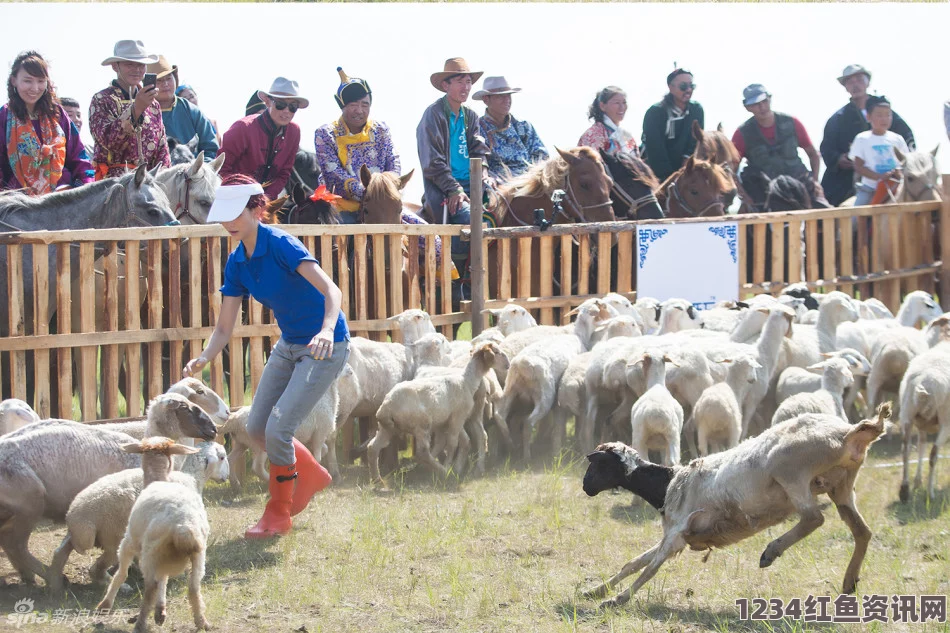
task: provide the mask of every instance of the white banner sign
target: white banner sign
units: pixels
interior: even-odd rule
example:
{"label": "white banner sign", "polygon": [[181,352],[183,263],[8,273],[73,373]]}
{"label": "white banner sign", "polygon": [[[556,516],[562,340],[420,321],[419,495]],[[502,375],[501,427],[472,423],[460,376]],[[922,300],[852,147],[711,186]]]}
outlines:
{"label": "white banner sign", "polygon": [[703,223],[639,225],[637,231],[637,297],[654,297],[661,301],[671,298],[682,298],[692,302],[697,309],[709,309],[720,300],[737,300],[739,291],[738,250],[738,225],[734,223]]}

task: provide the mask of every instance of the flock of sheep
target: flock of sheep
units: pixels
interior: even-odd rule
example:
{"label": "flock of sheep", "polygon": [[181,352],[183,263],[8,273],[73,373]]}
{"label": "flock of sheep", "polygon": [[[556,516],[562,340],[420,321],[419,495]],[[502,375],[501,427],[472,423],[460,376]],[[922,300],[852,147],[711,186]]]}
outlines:
{"label": "flock of sheep", "polygon": [[[539,326],[529,312],[515,303],[492,312],[496,324],[470,341],[447,341],[420,309],[395,316],[402,343],[352,338],[349,365],[296,433],[334,476],[340,475],[335,452],[337,430],[355,417],[375,417],[378,431],[363,447],[373,480],[385,486],[379,464],[381,451],[399,436],[414,437],[414,459],[443,477],[470,468],[482,475],[493,458],[529,459],[540,450],[560,451],[567,440],[568,420],[574,418],[574,443],[591,461],[583,485],[588,495],[623,486],[662,511],[664,540],[587,595],[603,596],[622,579],[642,569],[640,578],[610,604],[624,603],[671,556],[688,546],[699,551],[729,545],[797,514],[799,522],[762,552],[763,567],[823,523],[817,495],[828,494],[855,537],[855,550],[845,576],[844,592],[853,592],[871,532],[855,506],[853,484],[870,444],[884,432],[891,405],[899,409],[905,451],[901,501],[909,499],[909,440],[915,431],[920,453],[915,484],[921,485],[926,434],[935,432],[927,494],[934,495],[937,450],[950,436],[950,321],[927,292],[908,293],[896,317],[874,298],[862,302],[838,291],[814,296],[803,286],[791,286],[777,298],[766,295],[700,312],[683,300],[628,299],[614,293],[581,304],[569,326]],[[241,486],[249,449],[254,471],[264,478],[266,457],[246,434],[247,407],[231,412],[221,398],[199,381],[186,378],[149,404],[146,421],[95,425],[38,418],[25,402],[0,402],[0,546],[25,584],[41,576],[53,592],[63,591],[64,568],[71,551],[103,550],[90,572],[94,582],[110,581],[107,569],[119,565],[100,607],[109,609],[134,557],[146,581],[136,630],[145,630],[150,613],[159,624],[164,620],[166,580],[191,565],[189,595],[196,627],[208,628],[200,593],[209,528],[201,494],[208,478]],[[42,518],[66,523],[67,534],[48,567],[27,551],[29,535]],[[230,453],[213,440],[230,435]],[[694,461],[680,463],[683,441]]]}

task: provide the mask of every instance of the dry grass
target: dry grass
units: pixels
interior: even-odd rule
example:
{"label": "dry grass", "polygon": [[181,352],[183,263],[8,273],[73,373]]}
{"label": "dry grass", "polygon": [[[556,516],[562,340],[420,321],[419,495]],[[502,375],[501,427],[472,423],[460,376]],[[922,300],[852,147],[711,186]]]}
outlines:
{"label": "dry grass", "polygon": [[[242,633],[273,631],[361,631],[374,633],[416,631],[764,631],[837,630],[844,627],[793,622],[739,622],[734,600],[743,597],[805,598],[809,594],[837,596],[852,546],[851,536],[832,507],[825,508],[826,525],[763,571],[756,564],[765,545],[789,526],[779,526],[727,550],[716,551],[704,565],[698,553],[686,553],[667,564],[625,609],[598,613],[595,602],[580,598],[576,590],[588,587],[655,543],[661,531],[656,512],[648,506],[631,507],[629,494],[604,493],[590,500],[580,489],[584,463],[567,461],[522,472],[502,466],[487,478],[445,484],[414,468],[391,478],[393,494],[379,494],[369,486],[362,468],[349,468],[343,480],[320,495],[298,519],[292,536],[271,542],[247,542],[242,531],[259,517],[264,499],[260,482],[253,480],[237,498],[225,487],[211,485],[207,494],[212,531],[204,589],[209,618],[219,631]],[[893,440],[878,444],[858,483],[858,504],[875,533],[858,589],[864,593],[949,594],[950,584],[947,543],[950,530],[950,488],[944,465],[943,492],[929,505],[920,491],[906,507],[896,502],[901,469],[887,465],[899,461],[899,444]],[[74,555],[66,572],[73,583],[66,601],[49,601],[43,589],[10,584],[0,589],[0,630],[11,630],[5,618],[16,600],[30,596],[41,610],[92,608],[102,596],[104,589],[89,586],[85,570],[93,558]],[[170,584],[168,631],[193,631],[182,579]],[[48,561],[64,530],[50,526],[35,533],[31,546],[41,559]],[[140,577],[131,576],[135,592],[119,597],[116,607],[138,609]],[[132,625],[111,623],[97,626],[89,620],[83,631],[129,631]],[[5,560],[0,560],[0,577],[11,583],[19,581]],[[913,624],[914,632],[947,631],[949,625]],[[892,631],[900,628],[880,625],[855,630]],[[34,625],[23,630],[51,630],[48,625]]]}

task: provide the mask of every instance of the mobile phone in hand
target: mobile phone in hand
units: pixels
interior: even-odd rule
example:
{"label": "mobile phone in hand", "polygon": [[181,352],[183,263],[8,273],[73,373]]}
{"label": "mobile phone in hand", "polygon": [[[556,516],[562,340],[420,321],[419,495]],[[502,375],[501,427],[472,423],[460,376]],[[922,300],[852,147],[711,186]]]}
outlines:
{"label": "mobile phone in hand", "polygon": [[153,73],[145,73],[143,80],[143,88],[146,88],[150,86],[155,86],[157,79],[157,75]]}

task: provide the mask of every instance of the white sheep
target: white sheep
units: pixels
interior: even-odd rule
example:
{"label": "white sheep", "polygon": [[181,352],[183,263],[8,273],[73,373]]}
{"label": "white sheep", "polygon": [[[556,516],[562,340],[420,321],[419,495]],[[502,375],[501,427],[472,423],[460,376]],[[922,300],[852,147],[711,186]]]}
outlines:
{"label": "white sheep", "polygon": [[[95,547],[102,549],[102,553],[90,570],[92,582],[104,582],[109,579],[107,569],[118,563],[118,549],[124,534],[134,502],[145,486],[155,480],[163,480],[164,467],[155,469],[159,465],[146,460],[145,467],[154,469],[147,473],[141,468],[128,469],[107,475],[90,484],[74,498],[66,515],[67,534],[55,552],[50,566],[51,590],[55,595],[62,592],[63,570],[72,551],[85,553]],[[207,480],[223,482],[228,480],[229,472],[227,457],[224,447],[216,442],[203,442],[196,445],[194,453],[174,448],[170,441],[164,444],[156,444],[153,437],[142,443],[149,450],[163,451],[163,446],[169,447],[168,455],[186,454],[181,471],[170,471],[166,479],[194,487],[198,494],[203,494]]]}
{"label": "white sheep", "polygon": [[724,359],[720,362],[729,363],[725,382],[715,384],[705,389],[693,407],[690,426],[696,429],[698,444],[698,454],[703,457],[709,454],[711,445],[715,443],[715,450],[720,451],[735,447],[738,443],[742,432],[742,410],[741,405],[750,386],[757,382],[757,371],[762,369],[762,365],[749,353],[732,359]]}
{"label": "white sheep", "polygon": [[673,397],[665,386],[665,364],[674,362],[666,355],[659,351],[649,349],[642,357],[630,364],[641,365],[647,378],[648,389],[633,405],[631,411],[631,445],[646,455],[649,449],[660,451],[663,456],[662,463],[672,466],[680,462],[680,441],[684,419],[683,408]]}
{"label": "white sheep", "polygon": [[881,394],[885,392],[895,394],[899,392],[900,383],[912,360],[929,349],[923,332],[913,327],[898,326],[881,332],[874,338],[871,359],[871,370],[868,374],[866,390],[868,408],[873,409],[882,401]]}
{"label": "white sheep", "polygon": [[655,334],[659,328],[661,309],[661,304],[657,299],[650,297],[638,297],[634,304],[634,307],[640,315],[643,323],[642,330],[645,335]]}
{"label": "white sheep", "polygon": [[4,435],[33,422],[39,421],[40,417],[32,408],[29,404],[21,400],[14,398],[0,401],[0,436]]}
{"label": "white sheep", "polygon": [[659,318],[659,327],[656,334],[659,335],[691,329],[698,329],[703,327],[703,320],[698,310],[688,301],[684,299],[674,298],[662,302]]}
{"label": "white sheep", "polygon": [[[134,558],[138,558],[144,581],[143,599],[135,627],[136,633],[143,633],[148,630],[148,618],[153,610],[156,623],[162,625],[166,618],[166,591],[168,578],[181,574],[190,562],[191,569],[188,594],[195,626],[201,631],[212,628],[204,615],[204,604],[201,594],[201,581],[204,576],[207,542],[210,531],[206,510],[200,496],[192,485],[167,480],[171,465],[170,456],[149,448],[148,442],[159,438],[149,438],[143,442],[124,446],[124,451],[141,452],[146,485],[132,506],[127,527],[118,551],[119,567],[97,609],[111,610],[119,588],[126,580],[129,568]],[[149,474],[152,470],[165,473],[153,479]]]}
{"label": "white sheep", "polygon": [[950,438],[950,323],[945,317],[938,317],[928,326],[927,339],[936,343],[932,348],[914,358],[910,363],[899,387],[901,429],[903,434],[903,473],[899,499],[906,503],[910,498],[909,475],[909,462],[911,434],[916,431],[918,449],[918,459],[914,487],[919,488],[922,482],[922,471],[925,455],[927,434],[937,433],[930,455],[930,466],[927,491],[928,499],[933,499],[936,479],[936,466],[940,449]]}
{"label": "white sheep", "polygon": [[791,547],[825,522],[818,501],[819,494],[828,494],[854,537],[855,547],[845,574],[842,591],[853,594],[872,533],[855,504],[855,481],[869,447],[884,431],[885,419],[891,414],[888,405],[883,405],[875,422],[868,420],[853,426],[833,416],[809,414],[772,428],[734,448],[681,466],[667,467],[645,461],[635,450],[618,442],[601,445],[587,457],[590,462],[582,487],[589,496],[619,487],[630,490],[661,511],[663,537],[657,545],[624,566],[618,574],[583,595],[588,598],[603,597],[622,580],[644,568],[634,583],[625,591],[600,606],[620,606],[655,575],[664,562],[687,547],[699,551],[729,546],[798,514],[799,523],[767,545],[760,558],[759,567],[767,567]]}
{"label": "white sheep", "polygon": [[432,456],[430,442],[433,432],[440,431],[446,435],[446,452],[451,457],[458,450],[456,469],[461,470],[461,462],[468,448],[460,443],[467,440],[463,427],[474,405],[474,395],[489,369],[507,367],[508,360],[494,343],[481,343],[474,349],[466,368],[456,373],[425,376],[397,384],[387,395],[376,414],[379,425],[375,437],[368,443],[368,459],[373,480],[382,482],[379,471],[379,455],[397,432],[412,434],[416,440],[415,453],[416,459],[444,476],[448,470]]}
{"label": "white sheep", "polygon": [[537,322],[527,309],[517,304],[508,304],[503,308],[482,310],[482,314],[491,314],[495,320],[495,326],[486,329],[472,340],[473,344],[492,339],[498,334],[502,339],[514,333],[532,328],[537,326]]}
{"label": "white sheep", "polygon": [[848,419],[844,407],[843,398],[844,390],[853,385],[854,381],[848,361],[842,358],[830,358],[822,362],[809,367],[809,371],[821,371],[821,389],[811,393],[798,393],[785,400],[776,411],[772,418],[772,426],[806,413],[817,413],[837,416],[846,422]]}
{"label": "white sheep", "polygon": [[[821,388],[821,376],[805,368],[799,367],[789,367],[781,373],[777,385],[776,398],[778,405],[793,395],[799,393],[815,392]],[[867,376],[871,370],[870,361],[859,352],[849,348],[843,348],[827,354],[821,354],[825,358],[839,357],[848,361],[852,374],[855,378]]]}
{"label": "white sheep", "polygon": [[[132,436],[96,426],[69,421],[52,419],[33,423],[0,438],[0,524],[5,526],[0,532],[0,545],[25,584],[31,584],[39,574],[51,585],[48,568],[29,553],[28,542],[31,532],[43,517],[62,523],[75,496],[86,487],[104,475],[140,465],[140,457],[122,451],[122,446],[136,440]],[[212,441],[216,435],[215,424],[203,409],[177,394],[163,394],[154,399],[148,407],[148,431],[166,427],[166,418],[174,418],[176,427],[188,429],[191,436]]]}
{"label": "white sheep", "polygon": [[713,308],[703,311],[701,315],[704,329],[728,333],[732,333],[750,306],[746,303],[728,300],[718,302]]}
{"label": "white sheep", "polygon": [[837,326],[836,341],[838,347],[849,347],[857,350],[872,360],[874,345],[878,336],[883,332],[889,329],[901,326],[908,327],[916,327],[920,321],[929,322],[941,315],[941,310],[930,294],[924,291],[913,291],[906,296],[903,301],[895,319],[883,319],[863,320],[852,323],[842,323]]}
{"label": "white sheep", "polygon": [[387,321],[395,322],[397,329],[402,333],[402,338],[401,343],[408,346],[426,334],[434,333],[436,330],[428,313],[420,309],[408,309],[397,315],[388,318]]}
{"label": "white sheep", "polygon": [[[588,346],[594,330],[600,320],[609,316],[606,305],[599,301],[580,305],[573,333],[547,337],[526,347],[511,360],[504,392],[499,402],[499,415],[511,426],[512,415],[517,408],[527,407],[528,413],[522,424],[523,460],[528,461],[531,455],[531,436],[540,421],[553,411],[556,401],[558,383],[572,358],[588,350]],[[555,423],[553,445],[555,451],[560,450],[564,421],[561,415]]]}

